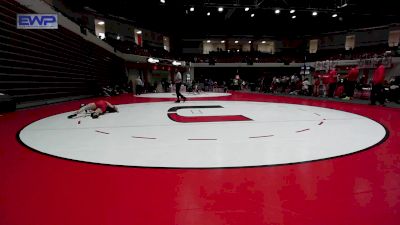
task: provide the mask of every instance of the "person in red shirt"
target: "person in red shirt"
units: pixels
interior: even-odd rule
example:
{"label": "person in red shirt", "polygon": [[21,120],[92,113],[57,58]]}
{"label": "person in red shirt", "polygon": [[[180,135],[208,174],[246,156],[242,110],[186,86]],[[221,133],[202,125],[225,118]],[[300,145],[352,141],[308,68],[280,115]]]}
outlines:
{"label": "person in red shirt", "polygon": [[385,102],[384,91],[384,87],[385,69],[381,62],[378,62],[378,66],[376,70],[374,72],[372,80],[372,88],[370,97],[371,105],[375,105],[377,100],[383,107]]}
{"label": "person in red shirt", "polygon": [[328,93],[328,97],[334,97],[334,93],[337,85],[337,72],[335,68],[333,68],[329,73],[328,79],[329,85]]}
{"label": "person in red shirt", "polygon": [[354,92],[357,81],[359,75],[359,71],[358,66],[356,66],[352,68],[344,78],[346,78],[345,85],[345,91],[346,97],[352,98],[354,96]]}
{"label": "person in red shirt", "polygon": [[69,119],[71,119],[75,117],[79,114],[85,112],[89,112],[91,113],[91,117],[94,119],[98,118],[101,115],[106,113],[107,112],[118,112],[118,108],[107,101],[101,100],[98,101],[94,102],[84,105],[82,105],[80,109],[73,114],[68,116]]}

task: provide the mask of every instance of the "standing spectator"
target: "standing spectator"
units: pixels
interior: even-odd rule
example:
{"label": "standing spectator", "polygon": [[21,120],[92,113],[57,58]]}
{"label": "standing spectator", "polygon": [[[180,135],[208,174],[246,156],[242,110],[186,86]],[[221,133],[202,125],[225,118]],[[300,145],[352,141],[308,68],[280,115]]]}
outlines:
{"label": "standing spectator", "polygon": [[278,78],[274,76],[272,80],[270,89],[272,93],[277,93],[275,92],[278,86],[279,80]]}
{"label": "standing spectator", "polygon": [[209,90],[211,92],[215,91],[214,90],[214,83],[212,79],[210,79],[208,80],[209,84],[208,82]]}
{"label": "standing spectator", "polygon": [[208,79],[205,79],[204,82],[204,91],[207,92],[209,91],[209,83]]}
{"label": "standing spectator", "polygon": [[354,94],[354,92],[357,80],[359,75],[359,71],[358,66],[356,66],[352,68],[344,78],[346,78],[345,84],[345,88],[346,100],[349,100],[353,98]]}
{"label": "standing spectator", "polygon": [[168,92],[168,89],[170,84],[166,78],[163,78],[161,81],[162,87],[164,92]]}
{"label": "standing spectator", "polygon": [[296,85],[299,79],[296,74],[294,74],[291,76],[290,83],[290,92],[294,92],[296,89]]}
{"label": "standing spectator", "polygon": [[379,60],[377,69],[374,72],[372,80],[372,87],[370,99],[371,101],[370,105],[375,105],[377,100],[382,106],[386,106],[384,105],[385,101],[384,92],[384,88],[383,84],[384,84],[385,73],[385,69],[381,61],[380,62]]}
{"label": "standing spectator", "polygon": [[240,90],[240,86],[239,82],[240,82],[238,78],[234,78],[233,81],[233,90]]}
{"label": "standing spectator", "polygon": [[259,92],[263,92],[264,88],[265,77],[263,76],[262,76],[259,81]]}
{"label": "standing spectator", "polygon": [[334,93],[337,85],[337,72],[335,68],[333,68],[329,73],[328,79],[329,83],[328,93],[328,97],[334,97]]}
{"label": "standing spectator", "polygon": [[228,82],[224,81],[223,80],[222,85],[223,83],[224,93],[227,93],[228,92],[228,88],[227,83]]}
{"label": "standing spectator", "polygon": [[314,96],[318,97],[320,92],[320,84],[321,84],[319,75],[316,74],[314,77],[313,93],[313,97]]}
{"label": "standing spectator", "polygon": [[290,79],[288,76],[283,76],[281,82],[282,89],[281,92],[283,93],[287,93],[287,89],[289,85]]}
{"label": "standing spectator", "polygon": [[245,80],[242,80],[241,85],[241,90],[245,90],[246,88],[247,83],[246,82]]}
{"label": "standing spectator", "polygon": [[193,94],[200,94],[199,85],[199,83],[195,80],[193,80],[192,83],[192,87],[193,91],[192,89]]}
{"label": "standing spectator", "polygon": [[138,95],[142,94],[143,90],[144,84],[140,77],[139,75],[135,81],[136,85],[136,94]]}

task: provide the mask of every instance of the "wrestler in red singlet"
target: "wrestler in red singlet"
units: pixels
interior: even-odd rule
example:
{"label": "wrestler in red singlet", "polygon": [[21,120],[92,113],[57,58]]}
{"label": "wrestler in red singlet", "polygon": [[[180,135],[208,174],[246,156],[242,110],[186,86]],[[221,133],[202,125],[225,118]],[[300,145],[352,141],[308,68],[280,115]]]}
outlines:
{"label": "wrestler in red singlet", "polygon": [[95,104],[97,108],[101,109],[102,113],[105,113],[107,109],[107,105],[108,106],[106,101],[102,100],[98,100],[100,101],[96,101]]}

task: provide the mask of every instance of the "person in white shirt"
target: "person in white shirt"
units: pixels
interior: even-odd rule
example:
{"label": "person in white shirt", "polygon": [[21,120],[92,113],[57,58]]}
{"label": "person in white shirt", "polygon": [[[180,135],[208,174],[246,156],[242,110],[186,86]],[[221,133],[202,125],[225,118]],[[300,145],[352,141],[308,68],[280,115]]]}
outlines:
{"label": "person in white shirt", "polygon": [[138,95],[142,94],[143,90],[144,83],[143,82],[140,77],[139,75],[135,81],[136,83],[136,94]]}
{"label": "person in white shirt", "polygon": [[184,102],[186,101],[186,97],[184,96],[180,93],[180,89],[182,84],[182,76],[180,72],[176,69],[175,82],[176,91],[177,101],[176,99],[175,103],[179,103],[180,102],[180,98],[182,98]]}

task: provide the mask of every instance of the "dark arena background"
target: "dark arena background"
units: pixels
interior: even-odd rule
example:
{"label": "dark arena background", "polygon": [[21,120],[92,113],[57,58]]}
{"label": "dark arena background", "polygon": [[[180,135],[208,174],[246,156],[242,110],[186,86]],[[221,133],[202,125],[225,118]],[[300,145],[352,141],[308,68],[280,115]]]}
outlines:
{"label": "dark arena background", "polygon": [[326,0],[181,0],[112,1],[80,0],[0,0],[0,225],[285,225],[398,225],[400,216],[400,15],[396,1]]}

